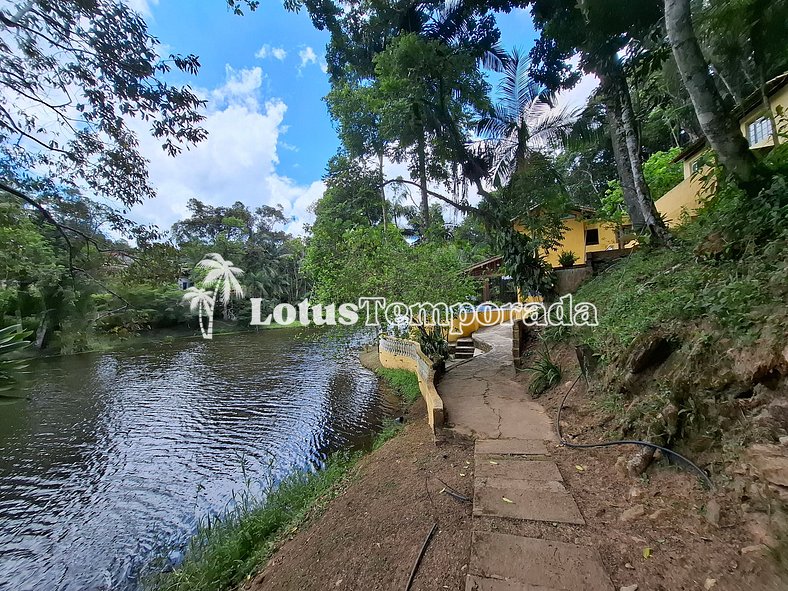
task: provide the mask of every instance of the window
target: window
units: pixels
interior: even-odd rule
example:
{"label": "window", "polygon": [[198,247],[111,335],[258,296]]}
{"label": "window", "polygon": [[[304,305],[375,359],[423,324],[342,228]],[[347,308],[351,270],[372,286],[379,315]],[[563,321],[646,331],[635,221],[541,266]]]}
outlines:
{"label": "window", "polygon": [[757,119],[748,125],[748,140],[751,146],[759,144],[772,136],[772,129],[771,120],[765,116]]}
{"label": "window", "polygon": [[599,245],[599,230],[595,228],[593,229],[586,229],[586,246],[593,245]]}

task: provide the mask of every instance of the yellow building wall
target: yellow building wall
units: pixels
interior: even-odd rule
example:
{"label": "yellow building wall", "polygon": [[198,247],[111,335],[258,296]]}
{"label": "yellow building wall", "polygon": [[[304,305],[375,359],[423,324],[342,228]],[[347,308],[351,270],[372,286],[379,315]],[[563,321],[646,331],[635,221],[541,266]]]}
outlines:
{"label": "yellow building wall", "polygon": [[[594,223],[583,220],[571,219],[563,221],[566,228],[560,245],[555,249],[545,253],[546,261],[554,268],[560,268],[559,258],[562,251],[573,252],[578,258],[575,265],[584,265],[587,261],[587,253],[607,250],[611,248],[618,248],[618,242],[615,225]],[[597,229],[599,234],[599,244],[593,245],[586,245],[586,233],[587,229]]]}
{"label": "yellow building wall", "polygon": [[[656,209],[664,218],[669,227],[679,224],[683,218],[685,214],[692,216],[702,205],[709,192],[704,188],[700,177],[709,170],[705,167],[693,173],[693,168],[698,160],[703,157],[707,150],[702,150],[683,161],[684,180],[655,203]],[[778,107],[788,111],[788,86],[785,86],[770,98],[775,117],[779,118],[777,112]],[[749,125],[763,115],[764,111],[757,107],[740,120],[740,128],[742,135],[747,138]],[[773,145],[773,138],[770,137],[758,144],[751,146],[751,149],[767,148]]]}
{"label": "yellow building wall", "polygon": [[[778,120],[778,126],[780,123],[777,111],[780,106],[784,111],[788,111],[788,86],[785,86],[770,97],[770,101],[773,113]],[[740,127],[742,135],[747,138],[748,126],[763,115],[767,111],[761,107],[758,107],[749,112],[740,122]],[[775,145],[771,136],[757,144],[750,146],[753,149],[759,149]]]}
{"label": "yellow building wall", "polygon": [[665,221],[668,227],[673,227],[680,223],[686,215],[692,216],[701,206],[705,196],[705,192],[700,177],[697,175],[688,177],[661,198],[655,202],[655,207]]}

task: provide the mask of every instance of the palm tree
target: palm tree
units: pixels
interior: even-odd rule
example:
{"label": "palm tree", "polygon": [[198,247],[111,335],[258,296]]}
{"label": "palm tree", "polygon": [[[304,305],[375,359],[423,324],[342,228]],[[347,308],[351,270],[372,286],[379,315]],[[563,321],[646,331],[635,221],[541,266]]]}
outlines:
{"label": "palm tree", "polygon": [[[241,269],[233,265],[232,261],[226,260],[219,253],[210,253],[196,265],[209,270],[202,283],[205,288],[214,287],[213,300],[215,305],[221,287],[221,298],[225,318],[227,314],[227,307],[232,296],[243,297],[243,289],[238,279],[244,273]],[[209,319],[209,332],[212,332],[213,320],[213,307]]]}
{"label": "palm tree", "polygon": [[[200,287],[192,286],[187,289],[182,298],[183,302],[188,304],[192,313],[197,312],[198,316],[198,321],[203,338],[208,339],[212,339],[212,328],[213,308],[215,299],[210,292]],[[207,330],[204,328],[202,317],[204,312],[209,321],[209,326]]]}
{"label": "palm tree", "polygon": [[529,72],[530,62],[515,49],[505,62],[503,77],[499,85],[500,100],[478,124],[478,132],[482,139],[482,149],[491,152],[493,183],[496,187],[504,186],[527,162],[530,153],[552,147],[566,138],[571,131],[576,118],[573,110],[553,107],[554,95],[531,78]]}

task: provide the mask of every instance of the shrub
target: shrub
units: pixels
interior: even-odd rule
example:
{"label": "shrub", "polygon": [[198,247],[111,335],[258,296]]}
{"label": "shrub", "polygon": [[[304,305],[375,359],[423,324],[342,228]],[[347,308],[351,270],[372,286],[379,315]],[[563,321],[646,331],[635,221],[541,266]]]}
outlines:
{"label": "shrub", "polygon": [[547,390],[555,385],[560,381],[562,373],[560,366],[553,362],[550,356],[547,346],[545,345],[542,350],[538,359],[533,365],[524,369],[534,375],[533,379],[529,387],[529,392],[533,398],[537,398]]}
{"label": "shrub", "polygon": [[562,251],[559,256],[558,260],[559,264],[563,267],[569,267],[573,266],[578,259],[578,256],[572,251]]}

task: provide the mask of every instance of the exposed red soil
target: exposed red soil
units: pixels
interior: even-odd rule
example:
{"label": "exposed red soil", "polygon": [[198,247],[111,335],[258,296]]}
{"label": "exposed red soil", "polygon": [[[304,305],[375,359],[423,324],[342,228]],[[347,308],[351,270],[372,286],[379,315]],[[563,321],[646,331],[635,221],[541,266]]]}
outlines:
{"label": "exposed red soil", "polygon": [[423,401],[418,401],[410,411],[407,425],[399,435],[359,462],[356,474],[342,494],[330,502],[324,512],[304,527],[283,545],[260,574],[244,588],[252,590],[403,590],[426,536],[436,521],[438,525],[419,567],[411,589],[418,590],[462,589],[470,552],[471,506],[440,491],[445,488],[439,478],[467,497],[472,497],[473,467],[473,446],[470,440],[448,436],[436,446],[426,419],[426,412]]}
{"label": "exposed red soil", "polygon": [[[584,538],[597,548],[616,588],[638,584],[638,590],[670,591],[704,589],[707,583],[715,590],[788,590],[788,574],[780,570],[771,552],[761,546],[757,551],[748,551],[759,542],[748,529],[734,500],[723,493],[704,491],[696,477],[663,460],[653,464],[643,476],[634,479],[615,464],[620,456],[631,457],[637,448],[629,446],[592,449],[577,449],[556,446],[551,451],[588,524],[583,530]],[[594,443],[608,440],[603,412],[595,410],[585,392],[585,383],[581,378],[570,394],[562,414],[563,432],[575,443]],[[577,374],[574,351],[563,347],[553,355],[565,370],[563,383],[545,394],[539,401],[554,418],[560,403]],[[719,525],[714,525],[705,518],[706,507],[713,498],[721,506]],[[622,513],[638,505],[643,505],[644,515],[626,522],[621,520]],[[645,548],[651,549],[650,557],[644,558]]]}

